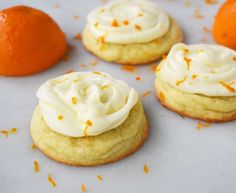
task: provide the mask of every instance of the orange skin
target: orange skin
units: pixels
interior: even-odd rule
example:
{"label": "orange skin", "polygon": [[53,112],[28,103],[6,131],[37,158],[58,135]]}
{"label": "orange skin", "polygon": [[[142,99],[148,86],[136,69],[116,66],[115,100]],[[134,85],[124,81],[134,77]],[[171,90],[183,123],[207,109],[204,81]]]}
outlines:
{"label": "orange skin", "polygon": [[66,51],[66,39],[64,34],[56,23],[46,14],[39,10],[24,6],[16,6],[0,11],[0,75],[11,76],[20,76],[31,75],[38,72],[42,71],[50,67],[58,62],[62,58]]}
{"label": "orange skin", "polygon": [[236,50],[236,0],[227,0],[221,7],[218,12],[215,18],[215,20],[213,28],[213,36],[217,43],[221,44],[230,48]]}

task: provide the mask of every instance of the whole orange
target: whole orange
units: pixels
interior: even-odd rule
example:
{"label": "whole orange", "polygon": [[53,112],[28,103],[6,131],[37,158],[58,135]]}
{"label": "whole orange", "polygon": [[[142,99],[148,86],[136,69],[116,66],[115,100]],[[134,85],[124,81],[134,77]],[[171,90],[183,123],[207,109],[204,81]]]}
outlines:
{"label": "whole orange", "polygon": [[213,28],[213,36],[217,43],[221,44],[228,47],[236,50],[236,0],[226,0],[220,8],[215,18],[215,20]]}
{"label": "whole orange", "polygon": [[66,39],[64,34],[59,27],[53,20],[53,19],[43,12],[42,11],[25,6],[16,6],[4,10],[0,12],[0,75],[13,76],[19,76],[30,75],[39,72],[48,68],[56,63],[61,59],[64,54],[66,50]]}

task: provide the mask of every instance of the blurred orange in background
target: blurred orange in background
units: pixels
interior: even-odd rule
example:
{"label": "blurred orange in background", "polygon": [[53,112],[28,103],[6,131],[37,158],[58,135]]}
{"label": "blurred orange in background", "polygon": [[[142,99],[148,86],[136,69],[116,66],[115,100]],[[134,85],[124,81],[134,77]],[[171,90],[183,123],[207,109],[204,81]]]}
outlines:
{"label": "blurred orange in background", "polygon": [[64,34],[56,23],[46,14],[39,10],[35,9],[25,6],[16,6],[4,10],[0,12],[0,75],[13,76],[19,76],[30,75],[39,72],[48,68],[58,62],[62,58],[65,53],[66,49],[66,39]]}
{"label": "blurred orange in background", "polygon": [[218,43],[233,49],[236,50],[236,0],[226,0],[220,8],[215,18],[213,29],[213,36],[217,43]]}

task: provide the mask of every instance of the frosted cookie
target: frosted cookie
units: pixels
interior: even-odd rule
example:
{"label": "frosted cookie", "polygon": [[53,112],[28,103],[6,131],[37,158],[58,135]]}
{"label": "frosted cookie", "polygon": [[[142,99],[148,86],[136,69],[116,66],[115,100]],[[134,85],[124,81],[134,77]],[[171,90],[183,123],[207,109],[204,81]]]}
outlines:
{"label": "frosted cookie", "polygon": [[107,61],[124,64],[135,65],[149,63],[162,57],[163,54],[166,54],[175,43],[182,41],[182,32],[179,26],[173,18],[171,17],[156,4],[149,1],[141,0],[120,0],[111,2],[104,6],[94,9],[87,17],[88,22],[83,33],[83,44],[90,52]]}
{"label": "frosted cookie", "polygon": [[108,74],[97,72],[74,72],[47,81],[40,87],[37,93],[39,100],[39,104],[34,111],[31,123],[31,135],[34,142],[42,152],[51,158],[57,161],[72,165],[91,166],[99,165],[120,160],[136,151],[144,142],[148,135],[148,127],[142,104],[137,92],[122,81],[114,79]]}
{"label": "frosted cookie", "polygon": [[157,96],[162,105],[182,115],[211,122],[222,122],[236,119],[236,52],[223,46],[215,45],[208,45],[200,44],[194,45],[176,44],[171,50],[167,58],[162,61],[156,70],[156,77],[155,84]]}

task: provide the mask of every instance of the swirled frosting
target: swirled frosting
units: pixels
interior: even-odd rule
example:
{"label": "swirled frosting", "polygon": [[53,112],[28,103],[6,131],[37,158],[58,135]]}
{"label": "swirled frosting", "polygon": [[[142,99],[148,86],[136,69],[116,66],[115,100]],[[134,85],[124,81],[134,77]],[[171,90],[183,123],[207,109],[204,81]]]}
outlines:
{"label": "swirled frosting", "polygon": [[110,75],[98,72],[75,72],[73,73],[67,74],[47,81],[40,87],[37,93],[37,97],[39,98],[39,104],[44,120],[51,129],[61,134],[72,137],[95,136],[112,129],[122,124],[128,116],[130,111],[138,101],[138,94],[134,89],[129,87],[125,82],[119,80],[113,79]]}
{"label": "swirled frosting", "polygon": [[139,43],[148,42],[161,37],[166,34],[169,28],[169,18],[168,14],[159,8],[159,6],[149,1],[143,0],[120,0],[111,2],[104,6],[94,9],[88,16],[88,25],[91,32],[94,36],[98,39],[102,37],[105,42],[119,44],[124,44]]}
{"label": "swirled frosting", "polygon": [[160,70],[160,74],[163,80],[168,83],[172,86],[181,91],[189,93],[202,94],[208,96],[236,96],[236,52],[228,48],[218,45],[197,44],[188,46],[184,44],[180,43],[172,47],[172,48],[166,59],[161,63]]}

